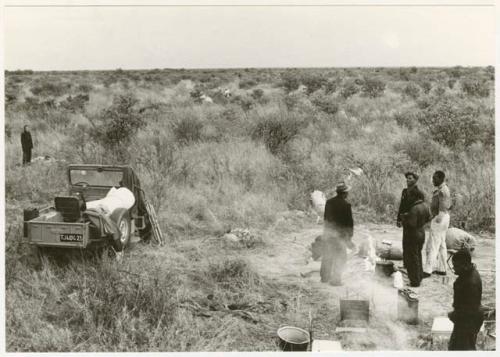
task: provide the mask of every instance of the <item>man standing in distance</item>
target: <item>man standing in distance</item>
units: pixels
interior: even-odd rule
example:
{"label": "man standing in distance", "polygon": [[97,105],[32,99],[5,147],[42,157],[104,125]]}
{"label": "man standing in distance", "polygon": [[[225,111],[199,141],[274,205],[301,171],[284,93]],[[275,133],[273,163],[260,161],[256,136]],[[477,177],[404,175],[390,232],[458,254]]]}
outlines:
{"label": "man standing in distance", "polygon": [[353,223],[352,212],[350,203],[346,201],[350,187],[344,183],[340,183],[336,188],[337,195],[327,201],[325,206],[323,239],[324,247],[320,271],[321,281],[334,286],[338,286],[342,285],[341,279],[345,264],[347,260],[347,247],[354,248],[354,245],[351,240],[353,235]]}
{"label": "man standing in distance", "polygon": [[411,287],[419,287],[423,276],[422,259],[422,249],[425,239],[425,233],[424,226],[430,219],[430,214],[429,209],[425,202],[423,193],[419,190],[411,190],[407,197],[409,204],[408,211],[401,216],[403,228],[403,261],[408,273]]}
{"label": "man standing in distance", "polygon": [[[451,200],[450,191],[445,182],[445,173],[442,171],[437,171],[433,174],[432,181],[436,189],[433,193],[431,204],[431,214],[432,218],[429,237],[425,244],[426,260],[423,270],[423,278],[427,278],[433,273],[440,275],[446,275],[447,248],[446,247],[446,232],[449,226],[450,219],[449,210],[451,206]],[[436,266],[436,270],[432,269]]]}
{"label": "man standing in distance", "polygon": [[400,204],[398,212],[397,221],[397,227],[402,227],[402,214],[408,212],[411,203],[408,198],[412,191],[420,191],[417,185],[418,175],[413,172],[405,172],[405,176],[407,184],[407,188],[404,188],[402,191]]}
{"label": "man standing in distance", "polygon": [[23,132],[21,134],[21,140],[23,155],[23,159],[22,161],[23,165],[29,164],[31,161],[31,151],[33,147],[33,144],[31,134],[29,131],[28,125],[25,125],[24,128]]}

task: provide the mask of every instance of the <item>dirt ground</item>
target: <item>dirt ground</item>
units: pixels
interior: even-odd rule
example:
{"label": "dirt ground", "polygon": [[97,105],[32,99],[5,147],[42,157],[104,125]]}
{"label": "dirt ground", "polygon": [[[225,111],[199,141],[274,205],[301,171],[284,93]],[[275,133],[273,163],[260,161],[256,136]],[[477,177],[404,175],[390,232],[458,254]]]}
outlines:
{"label": "dirt ground", "polygon": [[[268,240],[270,246],[258,254],[249,252],[247,257],[258,273],[269,278],[294,283],[312,288],[317,293],[302,304],[310,304],[313,320],[313,335],[315,339],[340,340],[344,350],[439,350],[446,349],[446,343],[439,344],[431,344],[430,333],[434,317],[445,316],[451,309],[453,294],[453,283],[456,277],[452,272],[448,272],[448,279],[435,275],[424,280],[420,287],[411,289],[419,295],[419,324],[409,325],[397,319],[398,294],[396,289],[392,287],[392,278],[379,277],[370,272],[365,272],[363,259],[350,253],[343,279],[343,287],[334,287],[320,282],[319,272],[320,262],[306,261],[307,246],[322,232],[321,225],[311,225],[297,232],[277,235]],[[483,236],[478,238],[473,260],[481,275],[483,283],[483,304],[495,304],[495,241],[490,237]],[[339,323],[339,302],[340,298],[357,299],[366,299],[370,301],[370,319],[365,333],[341,332],[336,334],[335,330]],[[401,246],[402,229],[388,225],[365,224],[355,227],[354,242],[359,243],[365,233],[369,233],[379,245],[383,240],[388,240],[397,246]],[[480,349],[493,349],[492,341],[486,338],[478,342]],[[395,266],[402,266],[402,261],[395,261]],[[404,275],[405,285],[409,283]],[[325,312],[325,303],[328,308]]]}

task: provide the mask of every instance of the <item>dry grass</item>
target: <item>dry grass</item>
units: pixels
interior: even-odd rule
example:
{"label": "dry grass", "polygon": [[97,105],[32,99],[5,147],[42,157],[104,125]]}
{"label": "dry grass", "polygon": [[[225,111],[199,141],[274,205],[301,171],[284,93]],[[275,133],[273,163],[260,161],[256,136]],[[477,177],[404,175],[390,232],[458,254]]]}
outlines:
{"label": "dry grass", "polygon": [[[265,256],[273,239],[282,233],[300,230],[306,217],[297,210],[307,210],[309,193],[316,188],[329,194],[350,167],[361,167],[365,174],[350,181],[354,188],[351,197],[357,221],[394,222],[397,205],[404,182],[402,173],[413,168],[421,173],[420,185],[428,195],[433,190],[429,179],[436,168],[447,172],[451,189],[457,196],[451,220],[456,226],[464,221],[469,229],[494,231],[494,148],[488,141],[494,127],[493,90],[484,98],[464,93],[461,81],[483,78],[492,85],[490,68],[464,68],[460,69],[354,69],[178,71],[174,70],[55,73],[6,73],[6,135],[5,155],[6,193],[6,325],[7,351],[251,351],[276,350],[274,333],[281,323],[307,327],[309,307],[314,306],[322,313],[317,323],[324,335],[336,316],[336,307],[325,303],[326,295],[313,292],[310,285],[281,282],[257,273],[247,259],[257,255]],[[64,262],[45,261],[41,271],[33,269],[28,249],[20,245],[22,208],[51,204],[54,196],[66,192],[65,164],[70,163],[130,163],[137,171],[144,187],[157,210],[163,231],[169,236],[169,244],[161,249],[137,244],[120,262],[72,256]],[[447,147],[433,140],[414,114],[424,113],[426,104],[435,105],[446,98],[460,101],[476,110],[483,125],[475,135],[486,139],[468,146]],[[130,143],[110,150],[96,139],[94,124],[107,123],[105,113],[117,95],[138,99],[133,109],[146,124],[130,137]],[[398,326],[387,321],[366,339],[347,343],[354,349],[400,349],[417,345],[414,335],[399,335]],[[34,154],[55,156],[59,162],[22,167],[19,134],[25,122],[31,126],[35,143]],[[218,238],[226,229],[235,227],[256,229],[264,238],[263,243],[250,249],[223,244]],[[336,89],[327,93],[323,87],[310,95],[296,91],[286,94],[281,82],[285,72],[300,79],[309,76],[313,86],[322,78],[336,82]],[[370,99],[361,92],[364,76],[381,78],[385,83],[384,95]],[[430,82],[431,90],[410,98],[402,92],[409,82]],[[209,310],[213,303],[225,305],[242,304],[257,321],[222,309]],[[72,110],[60,105],[68,96],[90,95],[83,108]],[[214,104],[195,103],[190,94],[196,88],[214,96]],[[231,98],[216,97],[217,86],[231,89]],[[359,92],[344,99],[341,91],[350,84]],[[395,336],[395,345],[381,342],[383,335]],[[449,78],[457,81],[451,90],[448,84]],[[257,136],[259,125],[268,131]]]}

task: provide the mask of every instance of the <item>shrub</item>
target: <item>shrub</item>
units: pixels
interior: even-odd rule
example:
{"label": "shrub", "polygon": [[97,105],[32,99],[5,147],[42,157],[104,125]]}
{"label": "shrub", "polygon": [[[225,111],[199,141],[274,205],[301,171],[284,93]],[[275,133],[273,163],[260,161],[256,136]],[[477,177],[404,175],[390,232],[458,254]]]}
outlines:
{"label": "shrub", "polygon": [[413,128],[418,125],[421,119],[419,118],[424,114],[418,110],[413,109],[409,109],[404,111],[394,113],[393,118],[397,123],[399,126],[409,128]]}
{"label": "shrub", "polygon": [[254,105],[255,104],[252,99],[246,96],[243,96],[237,95],[232,98],[231,102],[237,104],[246,112],[250,110]]}
{"label": "shrub", "polygon": [[89,101],[89,95],[87,94],[80,94],[74,97],[71,96],[71,95],[67,97],[64,101],[60,103],[61,107],[73,113],[80,112],[84,111],[85,104]]}
{"label": "shrub", "polygon": [[446,92],[446,88],[440,85],[436,87],[434,92],[437,97],[439,97],[443,96]]}
{"label": "shrub", "polygon": [[489,96],[490,91],[488,82],[484,81],[474,80],[466,80],[461,82],[462,90],[465,93],[469,96],[474,97],[480,97],[484,98]]}
{"label": "shrub", "polygon": [[362,86],[362,92],[367,96],[371,98],[375,98],[381,96],[384,92],[386,86],[384,82],[381,80],[377,78],[365,78],[364,82]]}
{"label": "shrub", "polygon": [[293,116],[285,117],[282,115],[271,115],[271,117],[260,119],[253,129],[251,135],[253,140],[262,140],[270,152],[274,155],[282,153],[285,149],[287,144],[299,133],[300,129],[304,126],[304,122]]}
{"label": "shrub", "polygon": [[299,75],[296,73],[291,71],[287,71],[281,75],[282,86],[285,88],[286,93],[288,93],[294,91],[298,89],[301,83]]}
{"label": "shrub", "polygon": [[466,105],[458,101],[454,101],[446,99],[437,103],[426,110],[424,115],[420,116],[419,120],[429,131],[433,139],[449,147],[466,146],[483,139],[488,132],[492,130],[490,125],[488,125],[488,118],[481,120],[479,110],[469,105]]}
{"label": "shrub", "polygon": [[312,74],[310,75],[304,75],[301,80],[302,84],[306,86],[306,90],[307,94],[311,94],[318,90],[324,85],[325,81],[324,77],[319,75]]}
{"label": "shrub", "polygon": [[39,85],[34,86],[30,90],[34,95],[47,96],[52,96],[57,97],[67,93],[71,87],[71,83],[60,83],[44,82]]}
{"label": "shrub", "polygon": [[449,79],[447,83],[449,88],[452,89],[453,89],[456,82],[456,79]]}
{"label": "shrub", "polygon": [[412,83],[408,83],[403,90],[403,94],[415,100],[416,99],[419,97],[420,91],[419,87],[416,84]]}
{"label": "shrub", "polygon": [[400,68],[399,72],[399,76],[401,80],[405,81],[409,81],[411,77],[409,69],[405,68]]}
{"label": "shrub", "polygon": [[250,78],[245,79],[241,80],[240,80],[239,84],[239,88],[242,89],[249,89],[257,85],[257,82],[254,80]]}
{"label": "shrub", "polygon": [[113,97],[113,102],[111,106],[101,111],[98,117],[101,124],[97,125],[92,121],[97,132],[97,137],[103,146],[114,150],[118,153],[123,153],[125,148],[128,146],[132,137],[145,123],[139,114],[136,105],[139,101],[132,95],[121,95]]}
{"label": "shrub", "polygon": [[330,94],[336,92],[338,85],[338,84],[336,80],[329,79],[331,80],[326,81],[325,85],[324,83],[325,89],[325,94]]}
{"label": "shrub", "polygon": [[204,125],[202,121],[194,116],[188,116],[184,117],[175,123],[173,127],[173,132],[177,142],[182,145],[186,145],[192,142],[200,141],[202,136],[202,132]]}
{"label": "shrub", "polygon": [[263,89],[257,88],[252,91],[251,96],[254,100],[261,100],[264,94],[264,91],[262,90]]}
{"label": "shrub", "polygon": [[428,81],[424,81],[419,83],[424,93],[427,94],[431,91],[432,87],[432,84]]}
{"label": "shrub", "polygon": [[339,109],[339,107],[337,103],[332,100],[333,99],[325,96],[316,96],[310,101],[317,107],[322,111],[328,114],[333,115],[337,113]]}
{"label": "shrub", "polygon": [[343,86],[343,87],[340,93],[343,98],[346,99],[358,93],[359,91],[359,89],[354,82],[350,81]]}
{"label": "shrub", "polygon": [[431,139],[427,133],[414,133],[405,137],[394,145],[394,149],[398,152],[402,152],[406,154],[412,162],[417,164],[420,169],[435,164],[444,165],[449,159],[451,154],[450,150],[442,146],[438,143]]}

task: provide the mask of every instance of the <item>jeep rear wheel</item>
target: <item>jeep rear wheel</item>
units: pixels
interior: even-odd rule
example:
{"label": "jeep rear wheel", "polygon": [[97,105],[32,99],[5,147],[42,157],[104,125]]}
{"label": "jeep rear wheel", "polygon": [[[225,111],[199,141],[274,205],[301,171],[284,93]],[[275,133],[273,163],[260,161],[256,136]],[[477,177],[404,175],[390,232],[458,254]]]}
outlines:
{"label": "jeep rear wheel", "polygon": [[116,251],[121,251],[125,249],[128,245],[130,241],[131,233],[131,222],[129,217],[127,213],[121,215],[117,221],[117,225],[119,233],[119,237],[117,240],[113,240],[113,245]]}

